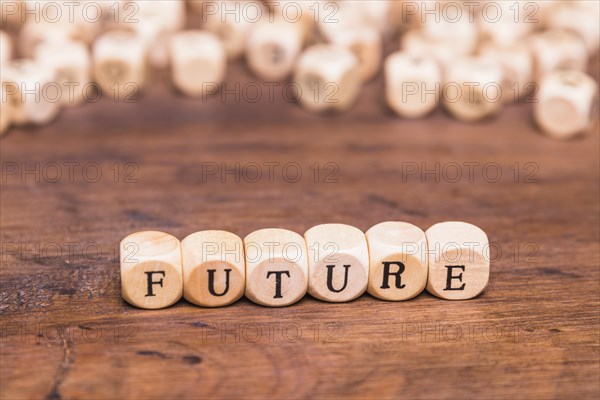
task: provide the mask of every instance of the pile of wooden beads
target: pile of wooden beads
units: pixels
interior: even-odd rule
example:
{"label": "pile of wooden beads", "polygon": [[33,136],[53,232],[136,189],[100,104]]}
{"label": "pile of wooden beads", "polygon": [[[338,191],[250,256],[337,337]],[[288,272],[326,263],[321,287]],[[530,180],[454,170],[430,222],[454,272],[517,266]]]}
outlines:
{"label": "pile of wooden beads", "polygon": [[[216,92],[225,79],[227,61],[245,55],[248,67],[259,79],[275,81],[291,79],[297,90],[299,103],[312,112],[348,109],[356,100],[362,84],[375,76],[383,69],[385,77],[385,96],[390,109],[404,118],[422,118],[442,103],[455,118],[467,121],[479,120],[497,114],[505,104],[520,101],[535,102],[534,117],[541,130],[554,137],[565,138],[590,130],[595,122],[597,83],[584,73],[590,56],[598,52],[600,20],[597,1],[539,1],[421,2],[382,0],[360,1],[283,0],[159,1],[137,0],[46,2],[37,0],[3,1],[2,22],[17,33],[21,60],[12,60],[13,48],[10,36],[0,33],[2,94],[0,134],[11,125],[44,124],[55,118],[61,108],[81,103],[90,97],[90,82],[101,91],[123,99],[143,89],[149,68],[170,68],[172,85],[187,96],[201,96]],[[401,50],[388,56],[382,66],[384,40],[398,35]],[[203,20],[200,29],[183,30],[193,17]],[[58,8],[58,18],[50,12]]]}
{"label": "pile of wooden beads", "polygon": [[260,305],[274,307],[287,306],[297,302],[307,293],[320,300],[331,302],[348,302],[362,295],[365,291],[377,298],[390,301],[408,300],[416,296],[426,288],[428,292],[443,299],[454,300],[470,299],[480,294],[486,287],[489,279],[490,263],[488,237],[479,227],[463,222],[445,222],[434,225],[425,232],[411,224],[403,222],[385,222],[374,226],[365,233],[354,227],[342,224],[322,224],[309,229],[303,236],[285,229],[266,229],[255,231],[243,239],[228,231],[202,231],[191,234],[181,241],[169,234],[155,231],[138,232],[125,237],[120,244],[121,280],[122,296],[129,304],[146,309],[157,309],[172,305],[182,297],[194,304],[205,307],[217,307],[229,305],[244,296]]}

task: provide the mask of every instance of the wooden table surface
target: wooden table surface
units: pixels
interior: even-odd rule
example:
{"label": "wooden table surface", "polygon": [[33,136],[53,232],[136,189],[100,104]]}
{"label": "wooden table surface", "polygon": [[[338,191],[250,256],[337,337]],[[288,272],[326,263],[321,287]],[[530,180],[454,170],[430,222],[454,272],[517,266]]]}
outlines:
{"label": "wooden table surface", "polygon": [[[226,90],[204,101],[175,96],[161,79],[155,79],[139,103],[117,103],[108,99],[65,111],[55,123],[39,129],[12,130],[0,143],[2,164],[1,217],[1,398],[133,398],[137,399],[190,398],[408,398],[558,398],[597,399],[600,394],[600,257],[599,135],[597,125],[592,135],[565,142],[551,140],[539,134],[531,123],[531,104],[511,105],[497,118],[474,124],[457,123],[440,110],[425,120],[407,121],[393,117],[383,104],[380,79],[367,85],[353,110],[335,117],[314,116],[283,100],[280,86],[269,100],[268,87],[261,84],[262,99],[251,103],[256,87],[241,65],[232,66]],[[200,229],[224,229],[243,236],[259,228],[282,227],[302,233],[313,225],[329,222],[347,223],[364,230],[387,219],[407,221],[424,228],[445,220],[463,220],[484,228],[493,244],[491,282],[482,296],[466,302],[448,302],[424,293],[407,302],[383,302],[366,294],[351,303],[329,304],[307,297],[290,308],[264,308],[243,299],[224,309],[203,309],[182,301],[164,311],[138,310],[121,300],[117,243],[135,230],[163,230],[181,238]],[[235,99],[235,81],[240,82],[240,99]],[[207,175],[216,166],[224,175]],[[256,178],[257,164],[263,176]]]}

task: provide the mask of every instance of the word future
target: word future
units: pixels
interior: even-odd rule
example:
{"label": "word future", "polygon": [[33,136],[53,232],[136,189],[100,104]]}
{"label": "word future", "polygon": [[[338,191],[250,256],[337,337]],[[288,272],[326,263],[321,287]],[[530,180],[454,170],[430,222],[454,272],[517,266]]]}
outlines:
{"label": "word future", "polygon": [[412,224],[401,222],[384,222],[373,227],[365,233],[351,226],[339,224],[326,224],[313,227],[302,236],[292,231],[281,229],[264,229],[253,232],[244,239],[226,231],[202,231],[191,234],[181,241],[167,233],[151,231],[133,233],[122,240],[120,247],[122,296],[128,303],[141,308],[156,309],[172,305],[182,297],[194,304],[205,307],[217,307],[229,305],[244,296],[258,304],[271,307],[288,306],[300,300],[307,293],[320,300],[331,302],[348,302],[360,296],[366,291],[381,300],[398,301],[412,299],[424,290],[440,298],[451,300],[473,299],[484,290],[488,283],[490,266],[488,237],[479,227],[461,222],[445,222],[434,225],[425,232]]}

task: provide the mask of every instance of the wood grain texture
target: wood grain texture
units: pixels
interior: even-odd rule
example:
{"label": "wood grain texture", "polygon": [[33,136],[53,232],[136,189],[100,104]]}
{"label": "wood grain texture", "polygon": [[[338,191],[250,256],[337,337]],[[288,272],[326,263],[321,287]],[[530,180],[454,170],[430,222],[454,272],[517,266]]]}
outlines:
{"label": "wood grain texture", "polygon": [[[174,96],[158,78],[139,104],[117,104],[108,100],[68,110],[53,124],[39,129],[11,131],[0,143],[2,163],[1,222],[2,258],[0,300],[1,323],[0,398],[251,398],[511,398],[598,398],[600,393],[599,282],[600,203],[598,127],[592,136],[565,142],[546,139],[530,124],[531,105],[509,106],[498,118],[471,125],[451,120],[441,109],[425,120],[407,121],[395,118],[384,106],[382,80],[370,82],[351,111],[334,118],[312,115],[276,96],[270,103],[267,90],[256,104],[223,92],[204,101]],[[180,238],[202,229],[223,229],[242,237],[259,228],[278,227],[301,233],[320,223],[347,223],[363,230],[387,220],[408,221],[424,229],[440,221],[461,220],[482,227],[493,244],[490,285],[478,299],[461,302],[445,301],[424,293],[407,302],[390,303],[365,295],[350,303],[330,304],[307,297],[289,308],[265,308],[243,299],[227,308],[201,309],[183,300],[164,310],[140,310],[126,304],[120,296],[118,242],[130,232],[159,229]],[[203,177],[205,163],[241,170],[250,163],[280,163],[272,183],[264,166],[262,178],[255,182],[232,175]],[[228,83],[240,82],[241,88],[253,79],[237,64],[228,71]],[[282,166],[293,162],[299,166],[303,176],[295,183],[282,178]],[[62,165],[62,176],[57,180],[51,163]],[[41,176],[22,172],[37,166]],[[440,174],[425,173],[439,165]],[[463,174],[457,181],[453,165]],[[73,180],[65,163],[73,165]],[[103,174],[98,180],[95,165]]]}

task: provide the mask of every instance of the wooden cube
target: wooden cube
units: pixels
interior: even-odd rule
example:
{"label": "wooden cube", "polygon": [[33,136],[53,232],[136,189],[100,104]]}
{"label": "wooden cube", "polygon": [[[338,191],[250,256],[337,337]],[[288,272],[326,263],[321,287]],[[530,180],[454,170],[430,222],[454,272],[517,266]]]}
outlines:
{"label": "wooden cube", "polygon": [[181,246],[179,240],[173,236],[166,233],[155,231],[135,232],[123,239],[120,244],[121,286],[123,299],[137,307],[147,309],[158,309],[170,306],[175,303],[181,298],[183,291],[183,277],[181,255]]}
{"label": "wooden cube", "polygon": [[568,138],[588,131],[596,124],[598,117],[598,86],[594,79],[582,72],[573,70],[562,70],[547,74],[541,81],[537,95],[537,101],[534,105],[534,117],[537,124],[548,136],[560,139]]}
{"label": "wooden cube", "polygon": [[298,25],[302,35],[302,44],[314,43],[317,35],[316,29],[317,23],[315,16],[318,4],[306,1],[288,0],[265,0],[264,2],[268,12],[270,15],[269,20],[281,20]]}
{"label": "wooden cube", "polygon": [[[535,25],[536,29],[546,29],[550,18],[554,12],[556,8],[563,0],[539,0],[531,2],[535,5],[535,9],[531,6],[524,5],[523,8],[527,7],[530,11],[527,15],[527,19],[532,21]],[[589,1],[583,0],[587,3]]]}
{"label": "wooden cube", "polygon": [[245,290],[245,261],[242,240],[237,235],[223,231],[200,231],[187,236],[181,243],[182,249],[183,277],[184,286],[183,295],[186,300],[197,305],[207,307],[217,307],[229,305],[242,297]]}
{"label": "wooden cube", "polygon": [[89,53],[87,47],[81,42],[70,41],[58,44],[50,42],[41,44],[37,47],[35,57],[38,63],[52,70],[54,76],[54,80],[60,87],[60,104],[67,107],[78,104],[85,100],[84,98],[86,87],[91,80],[91,62]]}
{"label": "wooden cube", "polygon": [[142,90],[146,77],[146,57],[145,46],[142,40],[132,32],[126,31],[109,31],[101,36],[95,41],[92,49],[94,78],[100,88],[106,95],[117,99],[126,98],[136,94]]}
{"label": "wooden cube", "polygon": [[403,222],[385,222],[374,226],[366,232],[369,251],[369,278],[367,290],[373,296],[383,300],[398,301],[411,299],[423,291],[427,283],[428,270],[427,243],[425,233],[419,228],[411,224]]}
{"label": "wooden cube", "polygon": [[441,71],[438,63],[432,58],[414,56],[404,52],[396,52],[387,57],[385,64],[385,91],[387,103],[392,110],[399,115],[406,118],[421,118],[427,115],[437,106],[440,97],[441,79]]}
{"label": "wooden cube", "polygon": [[579,4],[563,3],[557,6],[549,16],[547,26],[551,29],[567,30],[576,34],[583,40],[589,55],[595,55],[598,51],[600,44],[600,13],[598,1],[583,1]]}
{"label": "wooden cube", "polygon": [[533,58],[529,46],[521,42],[511,45],[505,46],[499,45],[493,42],[486,42],[481,45],[479,51],[479,55],[492,59],[496,62],[501,65],[503,71],[502,92],[502,99],[505,104],[516,103],[522,99],[534,89],[533,71],[534,67],[533,62]]}
{"label": "wooden cube", "polygon": [[[22,12],[26,22],[23,28],[32,24],[37,24],[40,29],[36,31],[46,37],[48,36],[49,31],[61,30],[68,35],[67,39],[81,41],[87,44],[91,44],[95,38],[99,35],[104,27],[102,19],[109,11],[101,10],[105,5],[107,9],[113,8],[118,1],[131,1],[127,0],[104,1],[98,2],[91,0],[87,0],[83,3],[77,2],[45,0],[32,0],[28,2],[35,4],[24,5]],[[125,14],[120,14],[126,16],[131,15],[131,19],[135,19],[132,10]],[[46,38],[42,37],[42,41],[46,41]],[[32,47],[31,52],[36,51]],[[44,31],[48,32],[44,35]]]}
{"label": "wooden cube", "polygon": [[263,306],[278,307],[290,305],[297,302],[306,294],[308,282],[308,264],[305,240],[295,232],[282,229],[262,229],[249,234],[244,240],[246,263],[246,287],[245,294],[248,299]]}
{"label": "wooden cube", "polygon": [[448,66],[450,64],[455,60],[457,56],[467,55],[465,54],[458,54],[445,40],[433,40],[425,36],[421,31],[415,30],[410,30],[402,35],[400,41],[400,48],[407,54],[425,59],[433,58],[438,64],[443,77]]}
{"label": "wooden cube", "polygon": [[181,30],[185,27],[186,17],[186,11],[185,2],[180,0],[136,0],[129,3],[135,3],[135,7],[128,7],[136,12],[132,19],[138,20],[138,23],[149,23],[159,25],[159,31],[168,32],[173,32]]}
{"label": "wooden cube", "polygon": [[357,99],[362,83],[357,59],[351,51],[341,46],[318,44],[307,49],[299,58],[294,75],[294,81],[299,89],[299,101],[302,106],[311,112],[340,111],[348,109]]}
{"label": "wooden cube", "polygon": [[40,125],[48,123],[56,117],[60,110],[59,97],[53,80],[52,71],[30,60],[17,59],[6,62],[2,67],[2,87],[7,100],[10,104],[11,120],[15,125],[35,124]]}
{"label": "wooden cube", "polygon": [[11,37],[5,32],[0,30],[0,65],[1,65],[9,61],[13,56],[13,46]]}
{"label": "wooden cube", "polygon": [[[368,26],[365,22],[364,14],[358,11],[357,7],[353,5],[354,1],[350,2],[336,2],[334,6],[329,6],[325,4],[315,5],[313,12],[316,24],[318,28],[319,36],[329,42],[333,40],[337,36],[344,31]],[[318,12],[314,11],[318,8]]]}
{"label": "wooden cube", "polygon": [[390,17],[392,7],[392,3],[396,2],[396,0],[358,0],[360,1],[343,2],[348,6],[355,7],[362,17],[365,24],[370,27],[378,30],[383,33],[390,31],[392,21]]}
{"label": "wooden cube", "polygon": [[21,28],[24,22],[24,19],[22,15],[21,8],[23,4],[23,0],[11,1],[2,0],[0,3],[0,21],[3,28],[9,30],[12,28],[17,29]]}
{"label": "wooden cube", "polygon": [[474,225],[462,222],[443,222],[432,226],[425,232],[428,244],[429,268],[427,287],[428,292],[438,297],[449,300],[462,300],[474,298],[482,292],[488,284],[490,271],[489,241],[484,231]]}
{"label": "wooden cube", "polygon": [[9,129],[11,124],[12,112],[11,104],[5,96],[4,93],[4,89],[3,85],[0,85],[0,136],[4,135]]}
{"label": "wooden cube", "polygon": [[[583,0],[573,0],[568,2],[576,7],[584,10],[588,13],[597,17],[600,17],[600,2],[595,1]],[[560,4],[560,0],[550,0],[558,4]]]}
{"label": "wooden cube", "polygon": [[359,77],[364,81],[372,80],[378,72],[381,66],[381,61],[383,49],[382,37],[380,32],[377,29],[366,26],[362,26],[354,28],[344,29],[332,36],[330,40],[333,44],[345,47],[351,50],[358,60]]}
{"label": "wooden cube", "polygon": [[516,1],[494,1],[492,7],[485,8],[480,10],[475,14],[481,40],[486,41],[490,41],[502,46],[510,46],[525,38],[537,25],[535,22],[539,16],[533,9],[534,5],[527,6]]}
{"label": "wooden cube", "polygon": [[169,40],[171,34],[184,28],[186,17],[186,13],[185,2],[180,0],[174,1],[138,0],[134,2],[137,7],[135,18],[138,22],[134,24],[124,24],[137,34],[145,44],[148,64],[154,68],[161,69],[166,68],[169,64]]}
{"label": "wooden cube", "polygon": [[317,22],[322,35],[328,40],[332,40],[337,33],[343,30],[364,27],[373,28],[382,33],[386,32],[390,26],[391,19],[390,18],[391,5],[389,0],[355,0],[351,1],[340,1],[328,3],[327,2],[317,3],[308,2],[308,12]]}
{"label": "wooden cube", "polygon": [[446,108],[455,118],[465,121],[476,121],[494,115],[502,109],[502,92],[503,72],[500,64],[489,58],[475,57],[466,57],[449,64],[445,76],[445,82],[443,90],[443,101]]}
{"label": "wooden cube", "polygon": [[583,41],[575,34],[571,32],[562,30],[549,30],[535,34],[531,36],[529,42],[534,60],[534,77],[538,83],[546,74],[556,70],[567,69],[585,71],[587,67],[588,59],[587,50]]}
{"label": "wooden cube", "polygon": [[309,253],[309,260],[308,264],[309,278],[308,294],[318,299],[331,302],[346,302],[355,299],[364,293],[367,288],[369,269],[369,253],[365,234],[357,228],[342,224],[321,224],[310,229],[304,234]]}
{"label": "wooden cube", "polygon": [[205,4],[211,1],[212,0],[186,0],[187,5],[188,4],[190,11],[196,14],[201,15],[205,10]]}
{"label": "wooden cube", "polygon": [[76,25],[62,22],[58,23],[45,22],[42,18],[42,22],[29,21],[25,23],[19,32],[18,41],[18,47],[20,56],[24,58],[34,58],[37,46],[41,43],[60,43],[79,40],[81,31],[78,31]]}
{"label": "wooden cube", "polygon": [[119,30],[127,30],[139,20],[138,16],[139,8],[129,0],[112,0],[110,1],[101,1],[96,3],[99,7],[101,11],[100,26],[104,31]]}
{"label": "wooden cube", "polygon": [[[74,30],[76,31],[74,40],[80,41],[90,46],[96,39],[106,28],[102,20],[105,15],[103,10],[96,20],[85,15],[85,12],[74,13],[74,20],[69,24],[74,25]],[[69,12],[68,7],[64,14],[65,18],[69,18]],[[117,0],[114,2],[109,2],[109,4],[113,5],[118,2],[124,0]],[[102,7],[102,5],[97,9],[99,13]],[[91,2],[95,0],[87,0]]]}
{"label": "wooden cube", "polygon": [[199,96],[215,86],[221,84],[225,76],[226,64],[226,56],[224,48],[218,38],[212,33],[194,30],[177,32],[172,36],[170,45],[171,65],[171,76],[174,86],[183,93],[189,96]]}
{"label": "wooden cube", "polygon": [[466,10],[462,10],[461,17],[454,19],[450,19],[442,15],[429,14],[423,18],[418,27],[424,38],[433,42],[441,43],[452,50],[455,55],[467,55],[472,53],[475,49],[478,42],[478,33],[477,26],[470,18]]}
{"label": "wooden cube", "polygon": [[292,72],[301,49],[302,43],[302,33],[298,24],[294,24],[281,21],[273,22],[264,21],[253,27],[248,38],[246,53],[246,58],[248,65],[254,74],[264,81],[277,81],[288,77]]}
{"label": "wooden cube", "polygon": [[132,31],[140,38],[144,45],[147,65],[156,69],[164,69],[168,67],[170,62],[170,53],[169,46],[171,33],[166,31],[158,24],[149,23],[148,21],[135,24]]}
{"label": "wooden cube", "polygon": [[249,37],[253,27],[260,23],[262,15],[265,20],[268,13],[259,2],[244,0],[246,1],[225,0],[217,2],[208,2],[203,6],[202,27],[205,30],[212,33],[218,37],[221,42],[229,60],[233,60],[238,58],[244,54]]}

